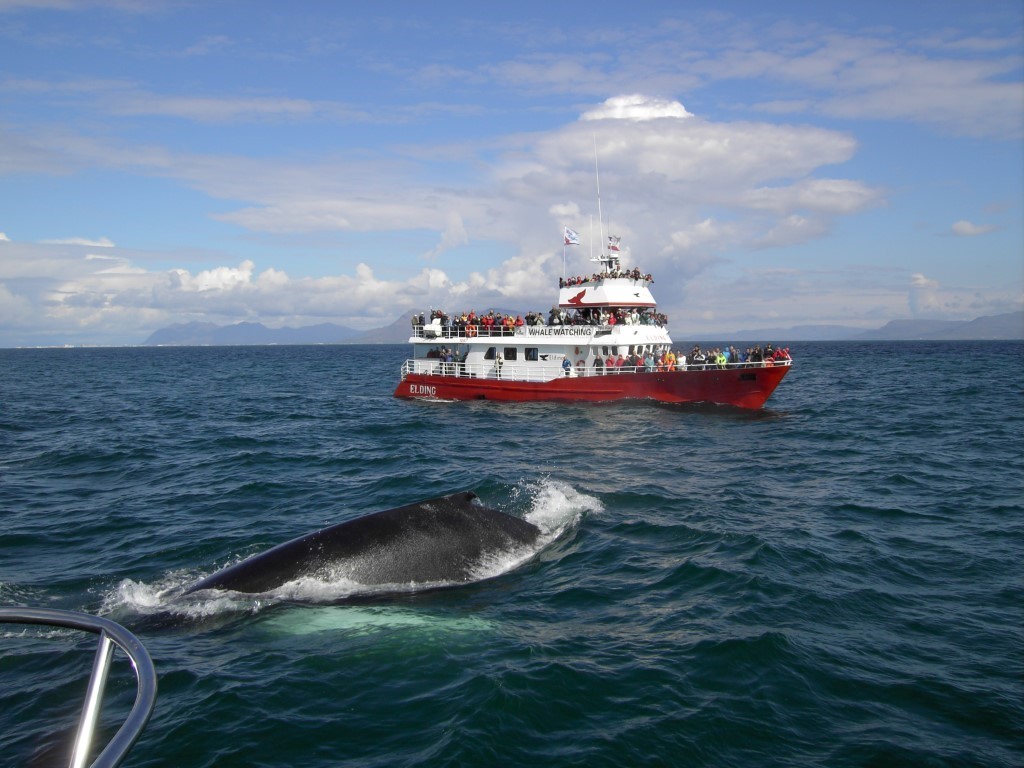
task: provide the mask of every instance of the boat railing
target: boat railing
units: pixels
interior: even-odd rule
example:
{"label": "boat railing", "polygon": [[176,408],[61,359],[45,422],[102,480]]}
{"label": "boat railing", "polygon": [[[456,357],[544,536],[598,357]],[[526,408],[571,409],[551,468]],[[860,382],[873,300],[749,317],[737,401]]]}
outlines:
{"label": "boat railing", "polygon": [[470,339],[476,337],[511,337],[516,335],[516,327],[497,326],[489,327],[481,325],[473,326],[472,329],[453,324],[443,325],[437,323],[413,325],[413,336],[417,338],[436,339]]}
{"label": "boat railing", "polygon": [[412,337],[430,340],[452,340],[469,341],[479,338],[509,338],[517,336],[529,336],[531,328],[540,329],[562,328],[587,329],[594,331],[595,335],[605,335],[618,327],[635,328],[641,327],[664,328],[668,327],[654,323],[631,324],[627,323],[615,324],[552,324],[528,326],[497,326],[489,328],[481,325],[474,326],[444,325],[435,323],[431,324],[416,324],[412,326]]}
{"label": "boat railing", "polygon": [[541,382],[564,375],[560,365],[528,365],[506,362],[499,367],[491,361],[481,364],[469,364],[462,362],[448,362],[430,358],[427,359],[406,360],[402,367],[401,375],[404,380],[408,374],[412,373],[459,378],[496,379]]}
{"label": "boat railing", "polygon": [[[113,768],[121,764],[145,727],[154,707],[157,689],[157,677],[151,658],[142,643],[130,632],[120,625],[108,619],[71,611],[14,607],[0,609],[0,623],[40,625],[68,628],[97,634],[99,638],[70,762],[71,768],[81,768],[87,764],[95,768]],[[121,649],[128,657],[136,678],[136,698],[131,710],[120,728],[92,763],[87,763],[100,713],[105,686],[115,646]]]}
{"label": "boat railing", "polygon": [[638,373],[669,373],[702,370],[726,370],[766,368],[775,366],[784,367],[791,365],[792,360],[788,359],[757,362],[728,363],[721,365],[711,363],[689,364],[668,370],[658,366],[649,369],[645,366],[626,365],[612,369],[601,366],[573,365],[567,374],[561,363],[544,365],[526,364],[504,361],[500,367],[493,360],[480,364],[470,364],[454,361],[450,362],[432,358],[405,360],[400,371],[403,380],[410,374],[416,374],[449,377],[534,382],[541,382],[566,376],[577,378],[587,378],[596,376],[627,375]]}

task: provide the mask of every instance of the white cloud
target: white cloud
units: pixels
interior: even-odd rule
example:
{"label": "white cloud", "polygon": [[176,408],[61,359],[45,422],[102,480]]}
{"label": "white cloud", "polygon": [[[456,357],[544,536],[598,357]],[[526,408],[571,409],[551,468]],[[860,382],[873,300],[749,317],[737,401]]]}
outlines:
{"label": "white cloud", "polygon": [[959,220],[954,223],[951,228],[951,232],[955,235],[969,237],[985,234],[993,231],[995,227],[988,225],[978,225],[966,220]]}
{"label": "white cloud", "polygon": [[0,282],[0,327],[29,327],[38,320],[38,312],[31,300],[24,296],[18,295],[12,292],[5,283]]}
{"label": "white cloud", "polygon": [[919,317],[937,313],[943,307],[939,297],[939,283],[921,273],[916,273],[911,276],[908,298],[909,309],[913,317]]}
{"label": "white cloud", "polygon": [[469,240],[462,218],[457,211],[452,211],[448,214],[445,227],[442,233],[441,242],[424,256],[428,259],[435,259],[441,254],[454,248],[468,244]]}
{"label": "white cloud", "polygon": [[[831,285],[793,273],[724,280],[714,266],[735,263],[738,255],[815,240],[842,218],[884,203],[884,191],[842,176],[837,167],[853,157],[858,145],[847,133],[804,125],[716,121],[694,116],[679,103],[632,95],[581,110],[595,119],[573,120],[550,131],[496,140],[492,146],[463,148],[462,185],[443,188],[427,183],[420,156],[432,160],[450,148],[421,147],[401,158],[291,162],[178,154],[163,148],[110,143],[68,134],[35,137],[39,151],[60,152],[69,164],[115,168],[179,180],[239,206],[215,217],[258,234],[401,231],[437,233],[437,245],[425,255],[438,263],[396,278],[393,265],[379,275],[369,263],[340,262],[333,275],[305,276],[225,255],[207,268],[150,271],[140,267],[133,254],[103,239],[70,238],[34,245],[1,242],[0,273],[6,292],[1,298],[17,313],[44,315],[43,322],[103,333],[121,323],[143,335],[175,321],[202,316],[216,323],[256,318],[271,325],[302,325],[329,320],[364,328],[388,324],[403,311],[430,307],[549,307],[555,282],[562,270],[561,227],[570,225],[583,236],[583,247],[569,251],[569,271],[586,270],[589,233],[600,236],[594,185],[594,141],[598,145],[605,220],[623,237],[624,262],[656,274],[661,305],[671,313],[683,307],[689,323],[706,314],[721,324],[746,312],[765,317],[803,313],[805,322],[861,316],[838,279]],[[967,308],[966,292],[947,295],[921,274],[909,288],[913,313]],[[459,263],[460,246],[491,241],[517,248],[515,255],[485,271]],[[876,284],[855,287],[893,317],[906,312],[908,286],[896,284],[883,293]],[[714,303],[723,295],[730,296],[730,315]],[[106,253],[82,252],[101,245]]]}
{"label": "white cloud", "polygon": [[9,238],[4,232],[0,232],[0,241],[6,242],[10,242]]}
{"label": "white cloud", "polygon": [[229,291],[234,289],[248,287],[251,283],[254,266],[253,261],[245,260],[237,268],[221,267],[202,271],[193,276],[186,270],[182,269],[172,270],[176,286],[184,291],[193,291],[199,293],[210,291],[216,292]]}
{"label": "white cloud", "polygon": [[791,214],[773,224],[775,225],[755,241],[756,248],[774,248],[805,243],[821,237],[828,231],[827,223],[820,219],[811,219],[798,214]]}
{"label": "white cloud", "polygon": [[633,94],[609,98],[601,105],[585,112],[580,116],[580,120],[585,121],[609,119],[621,119],[639,121],[650,120],[667,117],[674,118],[682,118],[693,117],[680,102],[651,98],[641,94]]}
{"label": "white cloud", "polygon": [[794,210],[812,211],[832,215],[850,215],[881,203],[879,190],[871,188],[859,181],[840,179],[805,179],[785,187],[760,187],[749,191],[744,197],[744,203],[754,209],[778,213]]}
{"label": "white cloud", "polygon": [[138,93],[127,94],[119,92],[110,101],[110,110],[116,114],[142,116],[169,116],[201,122],[224,122],[257,120],[270,118],[305,119],[324,111],[324,106],[300,99],[260,97],[240,98],[189,96],[173,96]]}
{"label": "white cloud", "polygon": [[89,247],[100,247],[109,248],[114,247],[114,243],[107,238],[92,239],[86,238],[77,237],[73,238],[53,239],[40,241],[45,244],[60,245],[77,245]]}
{"label": "white cloud", "polygon": [[[439,234],[438,244],[424,255],[431,260],[450,259],[453,251],[476,240],[515,244],[517,254],[490,269],[453,277],[457,263],[421,271],[405,279],[380,279],[367,264],[353,265],[353,273],[297,278],[271,265],[259,272],[252,260],[193,271],[145,272],[124,259],[110,241],[72,238],[37,246],[30,259],[0,259],[0,278],[53,280],[43,299],[52,315],[86,325],[131,312],[135,322],[163,323],[200,314],[220,321],[248,318],[300,325],[329,319],[362,327],[388,323],[404,310],[457,303],[464,305],[548,306],[562,264],[561,227],[572,226],[585,240],[568,271],[585,261],[597,208],[594,191],[594,142],[598,147],[605,219],[624,240],[623,262],[666,277],[667,305],[673,304],[677,287],[716,264],[727,251],[760,249],[805,242],[827,232],[833,220],[881,203],[881,191],[851,179],[812,177],[819,168],[848,161],[857,145],[847,134],[814,127],[747,122],[719,122],[698,118],[677,102],[634,95],[606,100],[560,128],[519,138],[519,145],[485,165],[467,154],[464,186],[444,188],[419,182],[420,166],[414,160],[296,163],[174,154],[162,148],[111,144],[66,134],[51,138],[71,164],[101,165],[179,179],[217,197],[243,202],[243,206],[214,217],[257,233],[294,234],[319,232],[432,231]],[[99,244],[113,252],[107,260],[77,250]]]}

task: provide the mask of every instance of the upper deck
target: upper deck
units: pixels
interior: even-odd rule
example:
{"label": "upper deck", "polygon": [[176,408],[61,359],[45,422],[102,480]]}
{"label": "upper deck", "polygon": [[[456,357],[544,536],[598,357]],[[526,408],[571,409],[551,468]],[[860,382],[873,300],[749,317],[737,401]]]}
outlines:
{"label": "upper deck", "polygon": [[480,323],[450,322],[445,325],[439,317],[426,324],[413,323],[410,341],[413,345],[434,344],[440,341],[469,344],[485,342],[490,339],[514,339],[544,345],[586,344],[592,341],[600,341],[604,343],[672,343],[667,330],[658,315],[637,313],[635,317],[631,314],[626,322],[618,323],[599,322],[595,323],[560,323],[524,325],[488,325]]}
{"label": "upper deck", "polygon": [[603,274],[580,278],[571,278],[560,281],[559,300],[559,307],[568,309],[601,308],[653,308],[657,305],[648,286],[652,281],[650,275],[642,276],[637,272],[635,277],[631,275],[607,276]]}

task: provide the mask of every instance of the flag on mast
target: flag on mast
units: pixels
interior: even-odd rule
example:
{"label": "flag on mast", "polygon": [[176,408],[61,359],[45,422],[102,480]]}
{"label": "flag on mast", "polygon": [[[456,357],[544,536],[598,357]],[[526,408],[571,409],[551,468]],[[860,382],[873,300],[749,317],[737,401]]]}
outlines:
{"label": "flag on mast", "polygon": [[608,245],[609,251],[614,252],[619,252],[620,250],[619,244],[621,240],[621,237],[608,235]]}
{"label": "flag on mast", "polygon": [[579,235],[573,230],[567,227],[564,227],[564,245],[579,245]]}

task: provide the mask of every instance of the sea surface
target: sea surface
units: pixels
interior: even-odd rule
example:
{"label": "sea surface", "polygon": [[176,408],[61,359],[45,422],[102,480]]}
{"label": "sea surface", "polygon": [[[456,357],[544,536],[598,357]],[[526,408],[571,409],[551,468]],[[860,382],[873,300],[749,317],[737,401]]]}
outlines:
{"label": "sea surface", "polygon": [[[791,343],[795,366],[762,411],[635,402],[591,405],[412,402],[392,398],[405,346],[337,346],[0,350],[0,605],[62,608],[103,615],[127,626],[148,648],[160,677],[156,709],[126,766],[1022,766],[1024,751],[1024,344],[1007,342]],[[303,582],[264,596],[182,594],[196,579],[283,541],[366,513],[469,488],[490,506],[535,522],[544,543],[526,561],[495,558],[477,584],[381,597],[351,582]],[[4,624],[0,629],[0,766],[65,764],[95,646],[94,637]],[[118,727],[134,697],[134,678],[118,653],[104,709],[104,735]]]}

